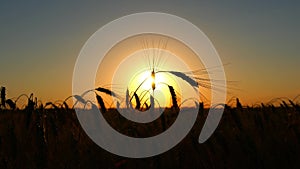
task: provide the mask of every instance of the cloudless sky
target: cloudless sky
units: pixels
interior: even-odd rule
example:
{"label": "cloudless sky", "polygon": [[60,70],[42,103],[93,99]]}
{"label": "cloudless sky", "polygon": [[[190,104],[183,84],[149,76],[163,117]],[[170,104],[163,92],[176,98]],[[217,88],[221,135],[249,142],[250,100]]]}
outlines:
{"label": "cloudless sky", "polygon": [[300,93],[300,81],[299,77],[300,67],[300,58],[299,54],[300,44],[300,1],[263,1],[224,1],[220,2],[210,1],[206,2],[196,1],[91,1],[50,1],[46,2],[36,1],[7,1],[0,4],[0,85],[7,87],[9,97],[15,97],[23,93],[33,93],[44,101],[52,101],[65,98],[71,94],[72,74],[76,58],[81,48],[89,37],[102,26],[109,22],[122,16],[138,12],[163,12],[173,14],[188,20],[200,28],[211,40],[218,52],[225,65],[226,76],[230,80],[238,81],[233,86],[239,90],[231,90],[230,95],[240,97],[242,101],[251,104],[257,101],[267,101],[272,98],[284,96],[292,98]]}

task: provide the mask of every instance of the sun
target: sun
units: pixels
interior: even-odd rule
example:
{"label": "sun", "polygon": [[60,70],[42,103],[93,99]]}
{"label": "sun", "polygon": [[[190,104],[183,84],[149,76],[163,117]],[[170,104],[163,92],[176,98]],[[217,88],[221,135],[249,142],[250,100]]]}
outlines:
{"label": "sun", "polygon": [[[168,77],[167,77],[163,74],[157,74],[152,72],[154,71],[145,71],[140,74],[140,75],[136,77],[137,81],[136,81],[138,85],[144,81],[140,88],[143,90],[150,90],[148,89],[157,90],[161,90],[163,89],[162,85],[168,83]],[[134,79],[133,82],[135,81]]]}
{"label": "sun", "polygon": [[159,101],[159,105],[165,107],[171,106],[170,98],[169,93],[169,85],[174,86],[174,87],[177,92],[178,88],[176,81],[166,74],[162,73],[157,73],[154,71],[149,70],[145,70],[138,73],[134,76],[131,79],[128,87],[131,92],[135,92],[140,98],[141,102],[145,102],[150,105],[150,101],[149,98],[151,94],[154,98],[155,98],[158,103]]}
{"label": "sun", "polygon": [[[150,104],[154,97],[155,102],[154,107],[172,107],[176,101],[177,105],[189,107],[190,105],[194,107],[194,102],[190,101],[182,103],[182,101],[191,98],[198,98],[197,94],[195,94],[194,86],[190,86],[190,79],[186,80],[186,76],[194,76],[192,70],[201,68],[201,62],[194,58],[199,58],[192,51],[180,42],[174,39],[160,35],[146,34],[148,35],[140,35],[128,38],[112,48],[105,57],[106,60],[102,61],[98,71],[98,75],[99,81],[96,81],[95,84],[111,85],[111,89],[120,95],[121,101],[116,99],[110,102],[120,102],[121,107],[129,107],[128,101],[137,110],[150,108],[149,107],[154,104]],[[183,77],[184,72],[192,72],[184,76]],[[102,77],[108,77],[105,79]]]}

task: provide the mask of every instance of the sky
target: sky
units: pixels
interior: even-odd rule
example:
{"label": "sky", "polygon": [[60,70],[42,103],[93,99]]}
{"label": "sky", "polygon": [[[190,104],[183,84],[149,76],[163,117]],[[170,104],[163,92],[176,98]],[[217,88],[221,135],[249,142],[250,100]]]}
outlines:
{"label": "sky", "polygon": [[285,2],[281,1],[264,2],[258,1],[249,1],[245,2],[233,1],[220,2],[212,1],[205,2],[197,1],[93,1],[86,2],[80,1],[50,1],[46,2],[30,1],[7,1],[1,2],[0,9],[0,86],[7,87],[7,97],[12,98],[24,93],[33,93],[43,101],[61,100],[72,94],[72,75],[77,56],[87,39],[97,30],[109,22],[125,15],[140,12],[161,12],[173,14],[188,20],[201,29],[212,42],[219,54],[221,59],[225,65],[225,71],[227,79],[235,82],[229,92],[229,96],[239,97],[242,102],[250,105],[261,101],[265,102],[277,97],[286,97],[293,98],[300,94],[300,81],[299,77],[300,63],[299,49],[300,45],[300,1]]}
{"label": "sky", "polygon": [[[118,43],[106,53],[101,63],[98,67],[96,75],[95,86],[103,86],[106,84],[113,84],[112,87],[113,91],[119,94],[122,98],[126,97],[127,88],[130,93],[136,91],[142,103],[146,102],[149,106],[151,104],[149,98],[150,94],[155,96],[155,98],[160,105],[156,104],[156,106],[166,107],[172,105],[171,96],[169,90],[169,86],[172,86],[177,94],[177,101],[179,105],[182,101],[191,98],[199,98],[193,87],[192,87],[185,81],[169,73],[158,71],[167,71],[188,72],[203,68],[203,64],[196,54],[187,46],[179,40],[166,36],[154,34],[143,34],[141,35],[137,35],[124,39]],[[199,90],[203,96],[205,94],[205,99],[210,98],[210,92],[208,88],[200,87]],[[185,102],[183,106],[195,106],[194,101],[190,100]],[[208,78],[206,72],[201,72],[196,74],[206,79]],[[151,74],[154,68],[155,78],[151,78]],[[156,85],[153,93],[152,82]],[[121,102],[120,106],[126,106],[125,102]],[[208,83],[207,81],[203,81],[203,85]],[[106,97],[105,100],[112,100]],[[210,101],[204,100],[208,103]]]}

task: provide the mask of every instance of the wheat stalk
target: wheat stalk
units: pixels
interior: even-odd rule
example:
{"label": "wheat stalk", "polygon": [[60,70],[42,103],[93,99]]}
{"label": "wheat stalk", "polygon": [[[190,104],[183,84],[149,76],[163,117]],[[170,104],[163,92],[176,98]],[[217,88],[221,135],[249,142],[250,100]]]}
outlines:
{"label": "wheat stalk", "polygon": [[118,95],[112,91],[108,89],[100,87],[96,88],[95,90],[106,94],[114,97],[118,97]]}
{"label": "wheat stalk", "polygon": [[75,95],[74,94],[74,98],[81,103],[86,104],[86,100],[81,97],[83,96]]}
{"label": "wheat stalk", "polygon": [[103,100],[101,96],[96,94],[96,98],[99,105],[103,114],[104,113],[106,112],[106,108]]}
{"label": "wheat stalk", "polygon": [[198,82],[193,79],[185,74],[185,73],[174,71],[159,71],[155,73],[169,73],[178,77],[182,79],[192,86],[193,87],[198,87]]}
{"label": "wheat stalk", "polygon": [[135,108],[139,110],[141,106],[140,100],[136,92],[134,92],[134,96],[136,103],[136,107]]}
{"label": "wheat stalk", "polygon": [[6,92],[6,88],[5,87],[1,87],[1,106],[5,108]]}
{"label": "wheat stalk", "polygon": [[53,103],[52,102],[48,102],[46,103],[44,108],[48,107],[46,106],[51,106],[55,109],[59,109],[59,107]]}
{"label": "wheat stalk", "polygon": [[4,102],[7,104],[8,104],[11,109],[14,110],[16,109],[16,105],[15,102],[14,102],[10,99],[8,99]]}
{"label": "wheat stalk", "polygon": [[173,86],[168,85],[169,91],[171,95],[172,101],[172,106],[176,108],[178,108],[177,97],[174,89]]}

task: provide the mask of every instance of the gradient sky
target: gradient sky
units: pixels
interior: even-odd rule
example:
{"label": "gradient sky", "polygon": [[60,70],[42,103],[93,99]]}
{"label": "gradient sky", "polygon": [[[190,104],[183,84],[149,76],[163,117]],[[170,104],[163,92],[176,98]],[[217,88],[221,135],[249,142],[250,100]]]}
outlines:
{"label": "gradient sky", "polygon": [[233,87],[239,90],[230,90],[230,96],[237,96],[244,102],[250,104],[260,101],[267,101],[272,98],[285,96],[292,98],[300,93],[300,81],[299,77],[300,63],[299,51],[300,47],[300,1],[292,1],[288,3],[281,1],[264,2],[258,1],[241,2],[237,1],[226,1],[219,3],[211,1],[207,2],[189,1],[95,1],[88,2],[78,1],[50,1],[46,2],[36,1],[17,2],[11,1],[1,2],[0,9],[0,85],[7,87],[8,97],[15,97],[22,93],[33,93],[44,101],[52,101],[65,98],[71,94],[72,74],[75,62],[81,48],[89,37],[102,26],[115,19],[132,13],[149,11],[170,13],[186,19],[200,28],[211,40],[218,52],[224,64],[226,64],[225,69],[228,80],[236,81]]}

